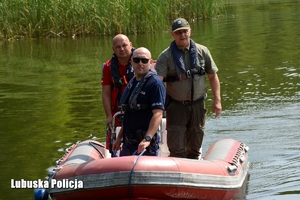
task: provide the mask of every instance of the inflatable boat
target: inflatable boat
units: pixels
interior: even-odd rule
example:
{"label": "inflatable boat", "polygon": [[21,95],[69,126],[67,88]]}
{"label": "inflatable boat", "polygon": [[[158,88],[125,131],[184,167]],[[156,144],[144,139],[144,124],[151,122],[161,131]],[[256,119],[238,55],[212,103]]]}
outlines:
{"label": "inflatable boat", "polygon": [[182,158],[169,157],[166,145],[166,133],[161,132],[162,143],[160,147],[160,155],[156,157],[139,155],[120,157],[112,157],[106,148],[104,144],[94,140],[89,140],[77,143],[68,148],[65,154],[57,163],[56,167],[48,173],[49,188],[46,190],[53,200],[87,200],[92,199],[115,200],[143,200],[150,199],[154,200],[177,199],[212,199],[219,200],[234,199],[247,178],[249,165],[248,156],[248,147],[243,143],[230,138],[219,140],[212,144],[204,156],[197,160]]}

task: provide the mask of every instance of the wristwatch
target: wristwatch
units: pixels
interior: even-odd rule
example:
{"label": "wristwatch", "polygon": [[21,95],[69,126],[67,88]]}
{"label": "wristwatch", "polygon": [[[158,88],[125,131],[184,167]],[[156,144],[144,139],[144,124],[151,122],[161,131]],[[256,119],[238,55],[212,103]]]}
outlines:
{"label": "wristwatch", "polygon": [[143,138],[147,141],[151,141],[152,138],[150,136],[146,136]]}

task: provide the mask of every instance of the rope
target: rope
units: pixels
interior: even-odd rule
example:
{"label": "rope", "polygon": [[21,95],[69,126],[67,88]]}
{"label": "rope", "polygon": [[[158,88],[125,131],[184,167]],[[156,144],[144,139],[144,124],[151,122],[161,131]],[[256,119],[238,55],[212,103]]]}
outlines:
{"label": "rope", "polygon": [[118,154],[117,156],[115,149],[113,152],[112,150],[113,157],[118,157]]}
{"label": "rope", "polygon": [[97,151],[100,155],[101,158],[105,158],[101,151],[96,147],[96,145],[101,147],[104,148],[104,147],[101,143],[100,145],[94,142],[90,141],[89,143],[93,148],[97,150]]}
{"label": "rope", "polygon": [[[146,150],[145,148],[138,156],[134,164],[130,173],[128,185],[128,199],[130,200],[130,190],[131,180],[133,173],[135,167],[139,159],[144,153]],[[137,152],[137,149],[133,154],[134,156]]]}

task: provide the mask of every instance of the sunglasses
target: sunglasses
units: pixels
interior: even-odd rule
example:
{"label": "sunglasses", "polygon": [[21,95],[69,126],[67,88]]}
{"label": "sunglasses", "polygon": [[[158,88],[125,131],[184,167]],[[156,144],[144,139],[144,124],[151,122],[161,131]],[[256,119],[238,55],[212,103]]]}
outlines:
{"label": "sunglasses", "polygon": [[147,64],[148,63],[150,59],[144,58],[139,58],[135,57],[137,58],[132,58],[134,63],[140,63],[141,60],[143,64]]}

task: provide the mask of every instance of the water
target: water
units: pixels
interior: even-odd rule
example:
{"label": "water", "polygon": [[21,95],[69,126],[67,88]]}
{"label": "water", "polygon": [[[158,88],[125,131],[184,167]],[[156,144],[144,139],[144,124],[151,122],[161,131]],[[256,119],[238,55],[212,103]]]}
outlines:
{"label": "water", "polygon": [[[223,138],[234,138],[247,144],[250,148],[249,156],[251,164],[249,172],[250,176],[241,199],[261,199],[265,200],[278,199],[283,200],[300,198],[300,149],[299,145],[300,121],[299,113],[300,103],[299,98],[300,34],[300,1],[276,1],[245,1],[231,2],[227,17],[192,24],[192,37],[195,41],[208,46],[219,69],[219,77],[221,81],[223,111],[221,116],[215,120],[212,114],[208,114],[206,134],[203,149],[204,153],[214,141]],[[31,180],[44,179],[49,168],[63,155],[63,151],[72,144],[87,139],[104,140],[105,118],[101,102],[101,64],[111,56],[111,37],[103,37],[48,39],[0,42],[0,165],[0,199],[33,199],[33,189],[11,189],[10,179],[21,180],[19,179]],[[154,59],[171,41],[171,36],[166,30],[157,34],[129,36],[135,47],[144,46],[150,49]],[[210,89],[206,103],[210,110],[212,98]]]}

